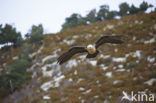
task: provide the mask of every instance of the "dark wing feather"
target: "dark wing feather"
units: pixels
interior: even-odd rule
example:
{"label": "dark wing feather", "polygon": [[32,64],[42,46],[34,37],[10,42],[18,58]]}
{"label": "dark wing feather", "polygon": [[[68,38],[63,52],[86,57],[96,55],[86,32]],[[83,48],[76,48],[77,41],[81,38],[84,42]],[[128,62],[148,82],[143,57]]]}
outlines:
{"label": "dark wing feather", "polygon": [[103,36],[95,42],[95,47],[97,48],[101,45],[105,43],[112,43],[119,44],[123,43],[123,38],[120,36]]}
{"label": "dark wing feather", "polygon": [[68,51],[64,53],[58,58],[58,62],[60,65],[68,60],[74,55],[78,53],[88,52],[87,51],[85,47],[75,46],[77,47],[73,47],[68,50]]}

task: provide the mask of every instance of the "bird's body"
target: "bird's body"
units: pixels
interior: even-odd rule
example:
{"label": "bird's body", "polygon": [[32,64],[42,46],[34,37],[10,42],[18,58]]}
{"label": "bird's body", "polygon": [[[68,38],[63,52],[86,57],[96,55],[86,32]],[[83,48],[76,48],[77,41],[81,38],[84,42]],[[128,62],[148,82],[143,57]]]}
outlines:
{"label": "bird's body", "polygon": [[78,53],[83,53],[87,52],[88,53],[86,57],[87,58],[93,58],[97,56],[99,52],[97,49],[99,46],[105,43],[112,43],[119,44],[123,43],[123,41],[121,37],[119,36],[103,36],[94,43],[96,44],[91,45],[93,44],[90,44],[86,47],[79,46],[75,46],[71,48],[66,52],[61,55],[58,59],[58,62],[60,65],[67,61],[74,55]]}

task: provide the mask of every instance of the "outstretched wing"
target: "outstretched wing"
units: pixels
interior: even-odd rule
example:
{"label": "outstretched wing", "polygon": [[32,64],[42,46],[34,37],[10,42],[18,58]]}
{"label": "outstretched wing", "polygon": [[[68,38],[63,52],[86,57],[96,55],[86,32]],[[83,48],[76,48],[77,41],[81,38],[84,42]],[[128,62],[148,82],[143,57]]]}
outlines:
{"label": "outstretched wing", "polygon": [[98,39],[95,43],[95,47],[97,48],[101,45],[105,43],[112,43],[119,44],[123,43],[123,38],[120,36],[102,36],[102,37]]}
{"label": "outstretched wing", "polygon": [[68,60],[74,55],[78,53],[88,52],[87,51],[85,47],[75,46],[77,47],[73,47],[68,50],[68,51],[64,53],[58,58],[58,62],[60,65]]}

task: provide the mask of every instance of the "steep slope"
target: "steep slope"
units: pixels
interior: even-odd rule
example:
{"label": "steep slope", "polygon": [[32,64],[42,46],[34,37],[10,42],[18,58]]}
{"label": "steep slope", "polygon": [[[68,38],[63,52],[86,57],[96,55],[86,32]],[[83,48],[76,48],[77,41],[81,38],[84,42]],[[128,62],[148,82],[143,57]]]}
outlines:
{"label": "steep slope", "polygon": [[[122,19],[105,21],[86,26],[80,26],[72,29],[66,30],[60,32],[55,35],[48,34],[44,36],[44,44],[40,47],[35,52],[29,55],[33,57],[33,65],[28,70],[32,78],[29,83],[23,85],[22,89],[15,92],[3,100],[3,103],[65,103],[118,103],[122,95],[122,91],[126,91],[128,94],[132,91],[136,92],[141,91],[148,93],[156,93],[156,12],[148,14],[141,14],[123,17]],[[66,51],[69,47],[79,45],[85,46],[97,40],[97,39],[103,35],[122,35],[125,39],[125,43],[121,45],[116,45],[106,44],[100,47],[100,54],[96,58],[90,59],[85,59],[86,54],[75,56],[69,61],[61,66],[56,63],[56,59],[57,59],[59,55]],[[3,60],[2,66],[6,62],[7,64],[7,60]],[[1,58],[5,54],[1,53]]]}

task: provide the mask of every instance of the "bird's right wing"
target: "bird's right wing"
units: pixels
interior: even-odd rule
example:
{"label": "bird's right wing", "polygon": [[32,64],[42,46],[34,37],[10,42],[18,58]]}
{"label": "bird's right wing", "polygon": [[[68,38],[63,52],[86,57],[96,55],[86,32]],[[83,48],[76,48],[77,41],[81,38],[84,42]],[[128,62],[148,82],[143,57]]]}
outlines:
{"label": "bird's right wing", "polygon": [[112,43],[119,44],[123,43],[123,38],[120,36],[102,36],[102,37],[98,39],[95,43],[95,47],[97,48],[101,45],[105,43]]}
{"label": "bird's right wing", "polygon": [[86,48],[84,47],[77,46],[70,48],[67,52],[63,53],[58,59],[58,62],[60,65],[68,60],[74,55],[78,53],[82,53],[87,52]]}

